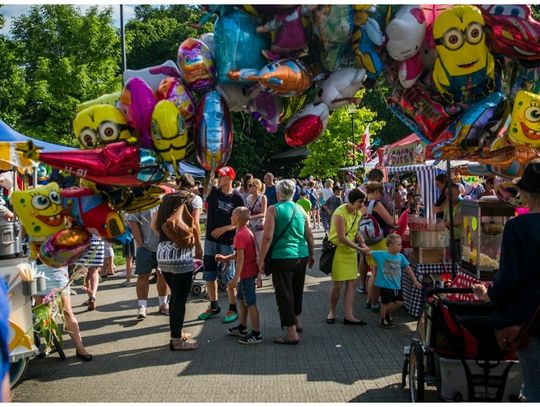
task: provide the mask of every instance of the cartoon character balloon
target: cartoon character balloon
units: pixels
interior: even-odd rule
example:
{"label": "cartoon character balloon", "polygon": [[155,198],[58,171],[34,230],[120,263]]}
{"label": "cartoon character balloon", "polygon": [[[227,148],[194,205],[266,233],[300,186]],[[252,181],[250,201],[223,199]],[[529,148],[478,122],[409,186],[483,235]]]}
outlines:
{"label": "cartoon character balloon", "polygon": [[300,94],[306,90],[311,84],[311,75],[304,63],[299,60],[278,60],[266,66],[259,71],[251,69],[242,69],[238,71],[229,71],[229,79],[240,82],[256,82],[260,89],[272,94],[277,94],[281,96],[295,96]]}
{"label": "cartoon character balloon", "polygon": [[437,89],[445,100],[450,103],[456,103],[462,101],[467,103],[492,91],[494,87],[495,66],[493,57],[487,48],[484,31],[484,20],[480,11],[477,7],[468,5],[459,5],[445,11],[437,17],[433,25],[433,36],[438,54],[433,72],[433,81]]}
{"label": "cartoon character balloon", "polygon": [[367,13],[374,10],[374,6],[360,5],[353,5],[355,19],[354,31],[351,38],[352,47],[355,57],[355,63],[356,67],[365,69],[370,79],[376,79],[382,71],[383,67],[383,63],[378,49],[383,43],[385,39],[378,22]]}
{"label": "cartoon character balloon", "polygon": [[159,100],[167,100],[173,102],[176,106],[185,120],[187,126],[191,126],[191,120],[195,113],[195,101],[193,96],[187,87],[182,82],[179,78],[169,78],[171,77],[163,79],[159,86],[156,95]]}
{"label": "cartoon character balloon", "polygon": [[511,123],[508,129],[508,138],[511,143],[518,144],[528,145],[536,148],[540,147],[540,95],[531,93],[526,91],[521,91],[516,94],[513,107]]}
{"label": "cartoon character balloon", "polygon": [[80,227],[74,226],[74,227],[57,232],[48,238],[45,243],[41,245],[39,255],[41,261],[51,267],[57,268],[69,265],[74,263],[88,251],[91,245],[91,233]]}
{"label": "cartoon character balloon", "polygon": [[188,38],[180,44],[177,57],[177,62],[180,69],[180,73],[183,80],[191,90],[203,92],[211,88],[215,81],[216,69],[214,63],[214,59],[210,50],[202,41],[192,38]]}
{"label": "cartoon character balloon", "polygon": [[173,102],[166,100],[161,100],[156,106],[152,115],[152,136],[155,150],[163,160],[173,164],[176,171],[179,172],[179,164],[185,157],[188,144],[190,139],[186,122],[179,110]]}
{"label": "cartoon character balloon", "polygon": [[95,105],[99,105],[106,104],[116,107],[118,106],[121,94],[121,92],[114,92],[116,93],[106,94],[101,96],[95,99],[88,101],[82,103],[78,105],[76,109],[77,113],[90,107]]}
{"label": "cartoon character balloon", "polygon": [[161,186],[153,185],[145,187],[128,188],[118,187],[113,187],[102,185],[92,183],[92,188],[103,197],[112,208],[118,211],[123,211],[127,213],[135,213],[154,207],[159,204],[160,204],[162,195],[164,195],[165,191]]}
{"label": "cartoon character balloon", "polygon": [[222,96],[216,91],[212,91],[204,95],[201,100],[197,109],[196,118],[194,125],[194,139],[197,158],[201,166],[205,169],[213,172],[222,166],[226,165],[230,156],[232,148],[233,138],[230,114],[227,106]]}
{"label": "cartoon character balloon", "polygon": [[133,77],[126,82],[120,98],[120,109],[127,121],[129,125],[139,131],[139,142],[142,148],[152,148],[152,141],[150,132],[151,118],[152,112],[157,100],[152,89],[147,85],[145,81],[137,77]]}
{"label": "cartoon character balloon", "polygon": [[124,71],[123,76],[124,84],[133,77],[137,77],[145,81],[146,84],[155,92],[157,92],[160,84],[164,79],[171,77],[176,78],[180,78],[180,73],[175,62],[171,60],[166,60],[163,64],[138,70],[132,70],[128,69]]}
{"label": "cartoon character balloon", "polygon": [[328,106],[323,103],[314,103],[306,106],[291,119],[287,124],[286,129],[285,140],[288,145],[292,147],[299,147],[304,146],[316,140],[325,130],[328,122],[329,114]]}
{"label": "cartoon character balloon", "polygon": [[280,99],[278,96],[269,94],[265,92],[259,91],[257,96],[251,98],[249,105],[249,110],[251,113],[253,119],[259,121],[271,135],[277,131],[280,119],[282,108]]}
{"label": "cartoon character balloon", "polygon": [[268,48],[269,42],[268,34],[258,34],[256,30],[258,23],[252,16],[240,10],[236,9],[231,12],[221,17],[216,21],[214,29],[214,37],[216,50],[215,57],[217,72],[218,83],[234,83],[227,75],[229,71],[243,69],[260,69],[267,63],[261,52]]}
{"label": "cartoon character balloon", "polygon": [[78,139],[80,144],[83,149],[89,149],[119,141],[131,139],[134,143],[136,140],[132,135],[130,128],[121,112],[113,106],[106,104],[98,104],[87,108],[79,112],[76,116],[73,122],[73,126],[74,132]]}
{"label": "cartoon character balloon", "polygon": [[328,106],[331,111],[350,103],[354,103],[354,97],[361,88],[366,78],[366,69],[343,68],[331,74],[322,84],[316,96],[315,101],[318,102],[322,101]]}
{"label": "cartoon character balloon", "polygon": [[521,5],[494,4],[480,6],[489,31],[490,42],[493,53],[497,55],[501,54],[519,62],[523,65],[529,67],[539,66],[540,62],[540,23],[533,18],[530,5],[523,4]]}

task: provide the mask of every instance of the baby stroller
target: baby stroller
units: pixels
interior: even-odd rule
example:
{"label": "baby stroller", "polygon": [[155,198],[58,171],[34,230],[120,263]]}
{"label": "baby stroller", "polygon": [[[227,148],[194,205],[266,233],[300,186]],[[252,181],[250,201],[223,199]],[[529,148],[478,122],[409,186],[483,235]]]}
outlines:
{"label": "baby stroller", "polygon": [[[194,259],[194,269],[193,273],[191,291],[190,289],[191,295],[196,297],[201,295],[205,282],[202,280],[197,278],[198,274],[203,272],[204,265],[203,261],[199,259]],[[223,280],[223,275],[228,267],[228,263],[224,262],[218,262],[218,273],[217,277],[218,287],[220,291],[226,291],[227,285]]]}
{"label": "baby stroller", "polygon": [[[472,288],[435,288],[427,291],[426,305],[418,323],[419,338],[413,339],[412,343],[404,348],[404,359],[402,375],[402,386],[409,385],[411,401],[424,401],[424,386],[435,386],[440,399],[447,401],[481,401],[485,402],[502,401],[518,401],[522,382],[521,373],[515,353],[501,352],[496,342],[492,320],[494,310],[492,304],[473,302]],[[470,300],[464,301],[464,297]]]}

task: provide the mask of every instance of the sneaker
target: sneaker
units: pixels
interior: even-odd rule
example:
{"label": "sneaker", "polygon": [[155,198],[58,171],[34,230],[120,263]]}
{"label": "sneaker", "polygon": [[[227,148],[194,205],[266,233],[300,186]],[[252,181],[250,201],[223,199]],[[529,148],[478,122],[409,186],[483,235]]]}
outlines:
{"label": "sneaker", "polygon": [[379,313],[380,311],[380,304],[379,304],[375,306],[371,305],[371,311],[375,313]]}
{"label": "sneaker", "polygon": [[357,293],[361,294],[365,294],[366,292],[364,288],[362,287],[357,287],[356,290]]}
{"label": "sneaker", "polygon": [[165,303],[159,306],[159,308],[158,313],[169,316],[169,308],[168,304]]}
{"label": "sneaker", "polygon": [[378,323],[376,324],[380,327],[384,329],[388,329],[392,327],[385,319],[380,319]]}
{"label": "sneaker", "polygon": [[229,328],[227,331],[229,335],[234,336],[244,337],[248,335],[249,334],[245,327],[241,329],[240,325],[239,325],[232,328]]}
{"label": "sneaker", "polygon": [[233,322],[238,319],[238,312],[234,311],[228,311],[225,316],[223,320],[223,323],[229,323]]}
{"label": "sneaker", "polygon": [[260,334],[257,336],[256,336],[252,333],[245,336],[238,340],[239,343],[242,344],[250,345],[251,344],[257,344],[262,342],[263,340],[262,335]]}
{"label": "sneaker", "polygon": [[200,320],[204,320],[212,318],[219,314],[221,312],[221,308],[219,307],[216,309],[212,309],[210,306],[206,311],[198,316],[199,321]]}
{"label": "sneaker", "polygon": [[142,320],[146,318],[147,312],[147,310],[145,306],[140,305],[138,308],[138,312],[137,317],[138,320]]}
{"label": "sneaker", "polygon": [[132,283],[126,280],[124,281],[120,284],[120,287],[129,287],[133,284]]}
{"label": "sneaker", "polygon": [[387,313],[386,317],[385,319],[388,324],[393,325],[393,321],[394,322],[392,317],[390,313]]}

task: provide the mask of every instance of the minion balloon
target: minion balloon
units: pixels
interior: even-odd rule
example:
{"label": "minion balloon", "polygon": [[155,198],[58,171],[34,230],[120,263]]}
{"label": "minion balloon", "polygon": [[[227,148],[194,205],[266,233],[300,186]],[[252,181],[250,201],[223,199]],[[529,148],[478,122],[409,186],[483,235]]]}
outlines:
{"label": "minion balloon", "polygon": [[484,30],[484,20],[480,11],[477,7],[469,5],[459,5],[451,8],[442,13],[435,21],[433,27],[433,37],[438,54],[433,71],[433,81],[437,89],[445,100],[450,103],[464,102],[468,103],[476,98],[492,91],[494,87],[494,60],[486,45]]}

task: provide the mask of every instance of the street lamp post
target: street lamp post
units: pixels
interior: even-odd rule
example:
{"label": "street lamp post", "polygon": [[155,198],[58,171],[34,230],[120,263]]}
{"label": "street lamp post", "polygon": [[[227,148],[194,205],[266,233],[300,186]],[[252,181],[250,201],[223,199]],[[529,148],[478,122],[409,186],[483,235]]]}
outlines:
{"label": "street lamp post", "polygon": [[350,104],[348,107],[348,113],[351,119],[351,136],[352,140],[353,156],[353,166],[357,165],[356,164],[356,152],[354,128],[354,116],[357,112],[357,108],[355,104]]}

